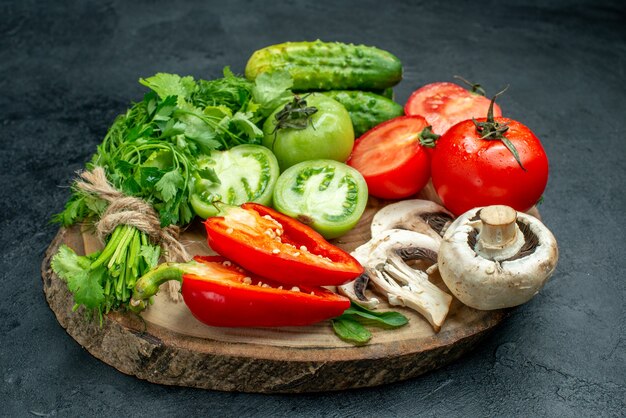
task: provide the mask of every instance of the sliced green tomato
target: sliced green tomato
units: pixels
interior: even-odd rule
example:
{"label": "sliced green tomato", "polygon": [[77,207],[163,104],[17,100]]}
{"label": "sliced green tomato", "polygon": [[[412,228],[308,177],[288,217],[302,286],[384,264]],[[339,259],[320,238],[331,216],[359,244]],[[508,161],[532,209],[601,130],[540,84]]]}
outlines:
{"label": "sliced green tomato", "polygon": [[274,208],[280,212],[296,219],[310,226],[328,239],[339,237],[354,227],[364,212],[368,198],[367,184],[360,173],[354,169],[342,163],[332,160],[312,160],[299,163],[285,170],[280,176],[274,188],[273,199]]}
{"label": "sliced green tomato", "polygon": [[279,167],[276,158],[271,151],[262,146],[249,144],[236,146],[226,151],[213,151],[210,156],[202,157],[198,160],[198,170],[213,170],[220,182],[216,183],[206,179],[196,179],[190,202],[195,213],[202,218],[206,218],[217,215],[217,210],[212,203],[217,201],[232,205],[240,205],[247,202],[254,202],[266,205],[271,205],[274,186],[279,175]]}

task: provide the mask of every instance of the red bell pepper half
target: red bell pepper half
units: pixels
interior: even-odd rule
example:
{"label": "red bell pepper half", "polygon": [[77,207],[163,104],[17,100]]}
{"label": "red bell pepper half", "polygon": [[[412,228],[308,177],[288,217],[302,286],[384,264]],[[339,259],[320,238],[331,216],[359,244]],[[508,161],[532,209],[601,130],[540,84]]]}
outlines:
{"label": "red bell pepper half", "polygon": [[246,203],[240,207],[232,206],[222,206],[223,216],[208,218],[205,222],[209,246],[218,253],[234,261],[243,267],[263,277],[269,278],[285,284],[314,286],[341,285],[358,277],[363,271],[363,267],[350,254],[326,241],[322,236],[311,228],[292,218],[260,204]]}
{"label": "red bell pepper half", "polygon": [[165,263],[138,279],[129,308],[137,313],[144,309],[149,298],[155,294],[162,283],[169,280],[182,281],[182,295],[187,306],[196,318],[207,325],[221,327],[268,327],[308,325],[339,316],[350,306],[350,301],[346,298],[319,287],[299,286],[290,286],[284,287],[279,284],[252,274],[224,258],[219,256],[203,257],[198,256],[188,263]]}

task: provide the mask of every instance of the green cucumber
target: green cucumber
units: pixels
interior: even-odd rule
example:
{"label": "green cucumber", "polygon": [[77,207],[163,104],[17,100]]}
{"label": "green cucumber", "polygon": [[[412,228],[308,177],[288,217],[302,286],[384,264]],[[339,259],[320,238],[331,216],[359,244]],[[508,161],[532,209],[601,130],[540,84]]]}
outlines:
{"label": "green cucumber", "polygon": [[394,87],[389,87],[383,90],[374,90],[370,92],[373,93],[383,96],[391,100],[395,100],[395,94],[393,88]]}
{"label": "green cucumber", "polygon": [[361,135],[380,123],[404,114],[404,110],[402,106],[387,98],[370,92],[338,90],[328,91],[323,93],[342,104],[348,110],[354,129],[355,137],[360,137]]}
{"label": "green cucumber", "polygon": [[288,71],[294,82],[293,91],[324,90],[340,90],[344,89],[361,90],[383,90],[399,83],[402,77],[402,65],[399,59],[390,53],[374,47],[334,42],[328,43],[319,40],[312,42],[289,42],[271,46],[255,51],[248,61],[245,70],[245,76],[252,81],[259,75],[266,72],[283,71]]}

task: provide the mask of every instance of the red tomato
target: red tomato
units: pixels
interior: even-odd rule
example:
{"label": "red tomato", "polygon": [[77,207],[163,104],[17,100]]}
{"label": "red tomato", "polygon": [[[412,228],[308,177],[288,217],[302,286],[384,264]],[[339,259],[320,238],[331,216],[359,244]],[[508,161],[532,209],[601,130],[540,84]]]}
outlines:
{"label": "red tomato", "polygon": [[[448,82],[436,82],[424,86],[414,92],[409,98],[405,107],[405,115],[422,115],[433,128],[433,132],[442,135],[452,126],[459,122],[473,118],[484,117],[487,113],[491,100],[476,93],[471,92],[456,84]],[[494,108],[494,116],[501,116],[501,108],[495,103]]]}
{"label": "red tomato", "polygon": [[357,140],[347,164],[359,171],[367,182],[369,193],[374,196],[387,199],[398,199],[410,196],[421,190],[429,180],[430,174],[430,158],[427,149],[420,143],[419,134],[428,126],[428,122],[421,116],[400,116],[385,122],[368,131]]}
{"label": "red tomato", "polygon": [[[501,140],[488,140],[482,139],[471,119],[457,124],[440,137],[434,150],[431,167],[433,184],[437,193],[447,208],[457,216],[472,208],[497,204],[508,205],[519,211],[527,211],[539,200],[547,184],[548,172],[548,160],[540,141],[525,125],[513,120],[499,117],[494,120],[501,125],[508,124],[508,130],[503,134],[514,146],[518,153],[523,169],[518,163],[512,153]],[[477,122],[483,122],[488,119],[482,118]]]}

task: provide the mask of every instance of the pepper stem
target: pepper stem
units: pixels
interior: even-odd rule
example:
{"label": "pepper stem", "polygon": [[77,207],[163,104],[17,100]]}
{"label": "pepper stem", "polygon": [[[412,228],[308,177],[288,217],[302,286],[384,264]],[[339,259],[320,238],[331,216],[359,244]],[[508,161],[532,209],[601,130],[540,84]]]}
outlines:
{"label": "pepper stem", "polygon": [[128,306],[131,311],[138,313],[142,311],[147,307],[147,303],[152,296],[156,295],[160,286],[164,283],[171,280],[176,280],[182,283],[183,272],[182,263],[175,263],[169,262],[160,265],[156,268],[150,271],[137,280],[134,289],[133,294]]}

